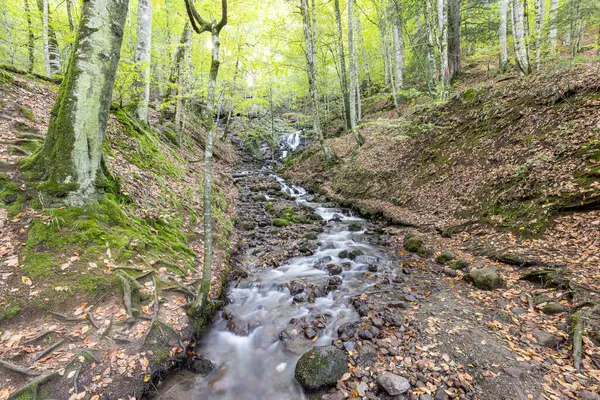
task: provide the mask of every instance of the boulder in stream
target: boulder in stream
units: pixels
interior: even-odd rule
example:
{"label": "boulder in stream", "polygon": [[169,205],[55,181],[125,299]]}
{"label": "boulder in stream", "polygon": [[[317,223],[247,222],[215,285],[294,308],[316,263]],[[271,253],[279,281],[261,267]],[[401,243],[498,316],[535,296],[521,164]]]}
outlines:
{"label": "boulder in stream", "polygon": [[348,369],[345,353],[331,345],[315,347],[302,355],[296,366],[295,373],[296,378],[306,392],[313,392],[330,387],[334,387]]}

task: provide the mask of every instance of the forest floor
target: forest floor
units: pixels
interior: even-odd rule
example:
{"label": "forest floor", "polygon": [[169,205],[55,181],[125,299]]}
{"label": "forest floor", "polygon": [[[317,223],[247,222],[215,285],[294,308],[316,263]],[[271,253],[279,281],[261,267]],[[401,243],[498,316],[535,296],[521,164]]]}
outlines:
{"label": "forest floor", "polygon": [[[401,243],[407,230],[424,240],[432,258],[446,251],[470,265],[463,271],[454,271],[429,261],[422,262],[423,269],[438,272],[438,279],[427,279],[421,290],[432,292],[433,307],[418,304],[419,312],[431,311],[431,334],[474,329],[501,340],[502,347],[513,352],[512,366],[492,362],[482,379],[492,385],[500,384],[503,374],[527,377],[532,364],[543,378],[535,395],[550,399],[597,399],[600,380],[600,209],[600,121],[598,111],[600,91],[597,78],[598,63],[582,63],[569,68],[548,69],[526,78],[510,75],[490,78],[476,66],[467,66],[455,93],[445,103],[437,104],[416,100],[403,105],[399,113],[392,109],[389,100],[380,97],[369,100],[360,129],[367,142],[357,150],[351,135],[338,136],[340,122],[332,124],[328,143],[339,158],[331,166],[325,165],[319,148],[315,145],[288,162],[285,176],[363,214],[387,221],[397,243]],[[483,290],[470,286],[462,280],[469,270],[496,266],[504,284],[495,290]],[[577,315],[584,318],[582,370],[578,373],[573,366],[571,324]],[[475,354],[490,354],[485,345],[473,348]],[[466,324],[453,323],[452,319],[468,316]],[[427,285],[442,286],[439,297]],[[454,340],[464,340],[466,333],[456,335]],[[491,395],[480,398],[518,398]],[[489,344],[490,340],[482,336],[481,343]],[[534,275],[533,283],[525,279]]]}
{"label": "forest floor", "polygon": [[[192,297],[195,283],[202,276],[196,260],[202,260],[202,173],[196,158],[202,153],[202,142],[190,139],[181,145],[167,124],[159,126],[157,109],[151,110],[150,121],[153,130],[138,125],[122,110],[115,109],[109,120],[105,151],[109,182],[106,197],[97,206],[48,209],[35,194],[34,187],[18,169],[20,161],[39,147],[45,135],[58,86],[28,76],[0,70],[0,207],[0,399],[15,398],[97,399],[139,397],[160,382],[165,373],[182,362],[190,362],[184,350],[195,330],[183,307]],[[236,153],[226,144],[218,142],[215,149],[216,217],[216,247],[213,287],[217,296],[227,275],[235,187],[227,169],[235,162]],[[202,137],[202,131],[191,121],[186,137]]]}

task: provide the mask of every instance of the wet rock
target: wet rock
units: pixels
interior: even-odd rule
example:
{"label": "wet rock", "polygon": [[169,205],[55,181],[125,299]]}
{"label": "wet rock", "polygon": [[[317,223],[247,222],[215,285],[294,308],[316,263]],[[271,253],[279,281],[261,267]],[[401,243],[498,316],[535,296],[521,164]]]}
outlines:
{"label": "wet rock", "polygon": [[360,325],[360,323],[356,322],[348,322],[339,326],[337,329],[338,336],[343,340],[348,340],[354,337]]}
{"label": "wet rock", "polygon": [[315,268],[319,269],[323,269],[326,264],[332,261],[332,257],[330,256],[325,256],[320,258],[315,262],[314,267]]}
{"label": "wet rock", "polygon": [[305,288],[304,284],[301,282],[296,281],[292,281],[289,285],[290,294],[293,296],[303,292]]}
{"label": "wet rock", "polygon": [[339,258],[344,259],[349,257],[349,252],[346,250],[342,250],[338,255]]}
{"label": "wet rock", "polygon": [[315,233],[311,232],[304,234],[302,237],[309,240],[317,240],[317,235]]}
{"label": "wet rock", "polygon": [[444,268],[442,272],[446,275],[452,277],[456,277],[457,275],[457,274],[456,270],[446,267],[448,268]]}
{"label": "wet rock", "polygon": [[362,339],[368,340],[372,340],[374,336],[373,336],[372,332],[366,329],[365,329],[358,331],[358,336]]}
{"label": "wet rock", "polygon": [[335,264],[329,264],[325,266],[325,268],[329,273],[329,275],[337,275],[341,274],[343,270],[341,265]]}
{"label": "wet rock", "polygon": [[335,386],[337,382],[348,369],[345,353],[331,345],[316,347],[303,354],[296,365],[295,376],[305,391],[312,392],[329,387]]}
{"label": "wet rock", "polygon": [[346,351],[350,352],[354,350],[356,345],[355,342],[351,341],[345,341],[347,342],[343,342],[343,346]]}
{"label": "wet rock", "polygon": [[456,257],[452,253],[448,251],[445,251],[441,253],[436,257],[436,261],[439,263],[444,264],[454,259]]}
{"label": "wet rock", "polygon": [[368,271],[373,272],[377,272],[378,270],[378,266],[375,264],[369,264],[368,267]]}
{"label": "wet rock", "polygon": [[377,354],[377,350],[366,342],[359,348],[357,362],[359,366],[363,367],[372,366],[378,361]]}
{"label": "wet rock", "polygon": [[410,233],[404,236],[403,245],[406,250],[410,252],[419,254],[421,255],[425,255],[424,243],[422,239]]}
{"label": "wet rock", "polygon": [[396,396],[405,393],[410,389],[411,385],[407,379],[399,375],[394,374],[390,372],[384,372],[377,377],[377,384],[388,394],[392,396]]}
{"label": "wet rock", "polygon": [[317,336],[317,332],[314,329],[310,328],[306,328],[304,331],[304,335],[307,339],[311,340],[315,338]]}
{"label": "wet rock", "polygon": [[352,232],[354,232],[361,231],[362,229],[361,225],[358,223],[353,222],[348,225],[348,230]]}
{"label": "wet rock", "polygon": [[388,302],[388,307],[398,308],[403,309],[408,309],[408,306],[405,302],[401,301],[394,301],[392,302]]}
{"label": "wet rock", "polygon": [[541,346],[553,348],[557,347],[563,340],[562,338],[541,330],[533,330],[533,336]]}
{"label": "wet rock", "polygon": [[249,326],[247,321],[240,320],[238,316],[232,314],[227,324],[226,329],[231,332],[238,336],[248,336],[249,332]]}
{"label": "wet rock", "polygon": [[483,268],[471,270],[468,274],[465,275],[464,279],[471,283],[478,288],[484,290],[493,290],[499,287],[504,283],[498,272],[498,268],[494,266],[488,266]]}
{"label": "wet rock", "polygon": [[342,283],[342,278],[338,276],[333,276],[328,280],[327,291],[328,292],[330,292],[338,288]]}
{"label": "wet rock", "polygon": [[358,249],[354,249],[348,253],[348,258],[350,258],[352,260],[356,259],[359,256],[363,255],[363,253],[362,251]]}
{"label": "wet rock", "polygon": [[549,315],[553,315],[561,313],[565,311],[565,307],[561,304],[556,302],[550,302],[543,306],[542,311],[545,314]]}
{"label": "wet rock", "polygon": [[356,388],[355,388],[359,396],[361,397],[365,396],[366,392],[369,388],[367,384],[365,382],[361,381],[357,386],[356,384]]}
{"label": "wet rock", "polygon": [[210,359],[202,355],[198,355],[191,361],[188,367],[191,371],[197,374],[203,375],[203,376],[208,374],[214,370],[215,366]]}
{"label": "wet rock", "polygon": [[414,295],[411,295],[409,294],[404,296],[404,299],[409,302],[416,302],[418,301]]}
{"label": "wet rock", "polygon": [[371,319],[371,320],[374,326],[379,328],[383,326],[384,322],[381,318],[380,318],[375,317]]}
{"label": "wet rock", "polygon": [[437,391],[435,395],[434,400],[448,400],[448,396],[447,394],[441,386]]}

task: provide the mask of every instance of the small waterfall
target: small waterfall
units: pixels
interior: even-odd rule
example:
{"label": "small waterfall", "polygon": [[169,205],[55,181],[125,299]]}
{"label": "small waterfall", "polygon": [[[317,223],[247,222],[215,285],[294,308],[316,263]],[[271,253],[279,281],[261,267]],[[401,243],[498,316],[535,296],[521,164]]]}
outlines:
{"label": "small waterfall", "polygon": [[296,150],[300,146],[301,142],[301,136],[302,131],[296,131],[286,135],[281,138],[280,143],[281,155],[281,159],[286,158],[290,152]]}

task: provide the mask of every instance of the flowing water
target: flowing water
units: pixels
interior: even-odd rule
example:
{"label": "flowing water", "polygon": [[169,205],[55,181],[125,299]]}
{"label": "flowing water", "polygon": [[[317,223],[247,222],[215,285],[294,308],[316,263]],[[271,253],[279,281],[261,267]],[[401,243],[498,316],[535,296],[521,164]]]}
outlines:
{"label": "flowing water", "polygon": [[[365,243],[364,230],[351,232],[348,227],[352,222],[366,226],[366,221],[334,208],[313,201],[313,197],[304,189],[289,183],[268,169],[252,172],[273,177],[280,183],[282,191],[294,197],[295,201],[311,207],[327,222],[317,239],[318,247],[312,255],[293,258],[279,268],[258,270],[229,289],[227,296],[229,303],[204,337],[199,352],[208,356],[217,367],[206,377],[194,376],[170,389],[161,399],[289,399],[304,399],[305,395],[294,377],[295,365],[301,354],[316,345],[331,344],[332,340],[337,338],[337,327],[344,323],[358,320],[359,316],[350,304],[350,298],[368,291],[370,283],[361,277],[371,263],[389,263],[389,255],[385,248]],[[289,288],[292,281],[321,285],[331,278],[327,270],[315,268],[318,263],[331,263],[344,265],[341,285],[323,297],[318,297],[312,302],[295,303]],[[282,331],[295,329],[289,322],[305,317],[312,321],[321,320],[323,325],[314,340],[306,339],[301,332],[290,341],[280,341]],[[249,322],[250,329],[238,335],[230,326],[235,319]],[[339,258],[340,251],[357,249],[364,253],[353,260]]]}

